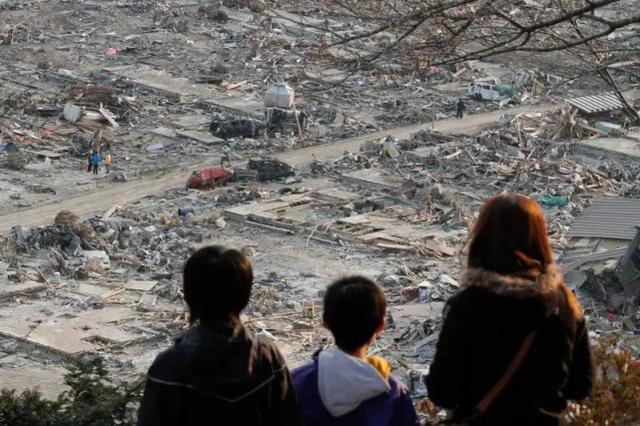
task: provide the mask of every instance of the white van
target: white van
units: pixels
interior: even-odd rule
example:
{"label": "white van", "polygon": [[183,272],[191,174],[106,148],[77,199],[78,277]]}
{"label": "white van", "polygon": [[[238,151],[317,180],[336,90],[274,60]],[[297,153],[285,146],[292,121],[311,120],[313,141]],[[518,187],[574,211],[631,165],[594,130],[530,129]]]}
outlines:
{"label": "white van", "polygon": [[499,102],[504,100],[508,98],[508,96],[501,95],[497,88],[500,83],[497,79],[488,79],[486,80],[478,80],[471,83],[469,88],[469,92],[472,98],[479,101],[482,100],[495,101]]}

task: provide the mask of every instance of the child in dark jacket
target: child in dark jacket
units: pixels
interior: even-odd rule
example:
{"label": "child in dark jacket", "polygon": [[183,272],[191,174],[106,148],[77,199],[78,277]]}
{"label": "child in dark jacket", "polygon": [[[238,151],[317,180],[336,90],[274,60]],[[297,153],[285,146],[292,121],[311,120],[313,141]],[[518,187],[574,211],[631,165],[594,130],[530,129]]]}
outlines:
{"label": "child in dark jacket", "polygon": [[389,363],[381,357],[367,356],[368,346],[383,329],[386,310],[386,302],[384,294],[378,286],[367,278],[357,276],[342,279],[329,286],[324,299],[324,324],[333,334],[337,347],[321,351],[316,360],[293,371],[293,384],[298,398],[300,414],[304,426],[414,426],[418,424],[412,401],[406,389],[391,376]]}
{"label": "child in dark jacket", "polygon": [[187,261],[184,271],[184,296],[188,306],[193,327],[170,348],[158,355],[150,369],[138,417],[138,426],[179,425],[214,425],[290,426],[299,425],[295,396],[284,359],[274,343],[253,334],[240,322],[240,314],[249,301],[253,279],[252,268],[248,259],[240,252],[219,247],[206,247],[198,251]]}

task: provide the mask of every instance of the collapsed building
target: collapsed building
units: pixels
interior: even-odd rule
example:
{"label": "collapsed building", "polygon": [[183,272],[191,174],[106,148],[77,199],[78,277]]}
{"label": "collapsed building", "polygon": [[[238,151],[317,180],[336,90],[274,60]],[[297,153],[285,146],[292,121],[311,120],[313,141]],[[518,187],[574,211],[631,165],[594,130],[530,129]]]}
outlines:
{"label": "collapsed building", "polygon": [[640,272],[638,260],[640,239],[639,235],[640,205],[636,199],[617,199],[603,198],[597,199],[578,216],[568,234],[570,241],[563,257],[563,267],[570,285],[589,294],[599,302],[605,303],[609,310],[630,315],[635,313],[640,302]]}
{"label": "collapsed building", "polygon": [[[85,354],[101,354],[114,377],[122,381],[143,375],[157,353],[187,326],[179,273],[187,256],[204,244],[224,244],[240,248],[255,264],[256,283],[245,321],[257,332],[277,340],[291,366],[304,362],[330,337],[320,326],[321,293],[332,278],[356,271],[377,278],[389,300],[389,328],[373,350],[389,359],[417,398],[426,395],[422,380],[435,351],[445,301],[458,290],[465,244],[478,210],[486,197],[502,191],[521,192],[538,200],[545,210],[551,239],[570,284],[585,302],[594,334],[621,333],[624,344],[638,353],[638,218],[640,142],[636,123],[628,122],[608,87],[592,83],[582,88],[558,85],[573,76],[564,67],[539,64],[541,71],[515,56],[517,64],[470,61],[460,66],[423,70],[412,75],[353,70],[314,58],[310,46],[319,35],[303,23],[344,31],[349,23],[334,15],[316,19],[284,7],[269,12],[242,5],[204,7],[174,2],[35,3],[11,11],[11,42],[0,53],[0,165],[4,168],[0,181],[0,300],[0,365],[4,386],[21,389],[38,384],[49,397],[58,394],[66,360]],[[470,84],[490,80],[517,82],[518,102],[472,96]],[[95,178],[86,173],[86,154],[108,142],[114,151],[113,173]],[[454,120],[456,99],[464,97],[469,116]],[[637,90],[627,84],[624,96],[637,108]],[[344,61],[350,52],[331,48],[326,55]],[[22,19],[30,12],[36,21]]]}

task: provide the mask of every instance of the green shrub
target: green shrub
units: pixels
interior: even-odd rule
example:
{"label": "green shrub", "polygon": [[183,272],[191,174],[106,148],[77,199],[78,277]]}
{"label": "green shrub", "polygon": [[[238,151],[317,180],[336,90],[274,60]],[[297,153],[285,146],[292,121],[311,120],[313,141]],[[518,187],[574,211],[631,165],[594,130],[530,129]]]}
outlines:
{"label": "green shrub", "polygon": [[143,389],[143,381],[139,380],[131,384],[116,385],[111,382],[100,358],[89,358],[76,360],[68,368],[68,372],[65,376],[65,382],[70,389],[61,394],[55,402],[44,398],[38,390],[27,390],[19,394],[12,390],[1,390],[0,395],[0,425],[25,426],[100,426],[122,425],[126,426],[135,424],[135,410]]}
{"label": "green shrub", "polygon": [[0,393],[0,424],[4,425],[21,426],[38,426],[61,425],[57,414],[61,409],[61,403],[57,401],[51,401],[44,399],[38,390],[27,390],[19,394],[12,390],[3,389]]}

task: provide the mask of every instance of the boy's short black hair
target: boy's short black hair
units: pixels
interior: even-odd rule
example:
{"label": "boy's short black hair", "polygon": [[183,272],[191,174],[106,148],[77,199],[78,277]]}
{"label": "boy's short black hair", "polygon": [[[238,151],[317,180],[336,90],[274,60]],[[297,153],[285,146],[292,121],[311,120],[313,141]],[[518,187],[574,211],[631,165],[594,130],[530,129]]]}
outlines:
{"label": "boy's short black hair", "polygon": [[190,319],[192,323],[198,320],[217,319],[224,319],[238,317],[243,309],[247,306],[250,297],[253,280],[252,266],[248,258],[237,250],[229,249],[219,246],[209,246],[196,251],[187,261],[184,268],[183,277],[184,297],[190,311]]}
{"label": "boy's short black hair", "polygon": [[370,342],[375,333],[383,323],[386,311],[386,299],[380,287],[368,278],[360,276],[351,276],[338,280],[329,286],[324,297],[324,307],[323,320],[328,329],[332,332],[337,346],[344,351],[353,352]]}

